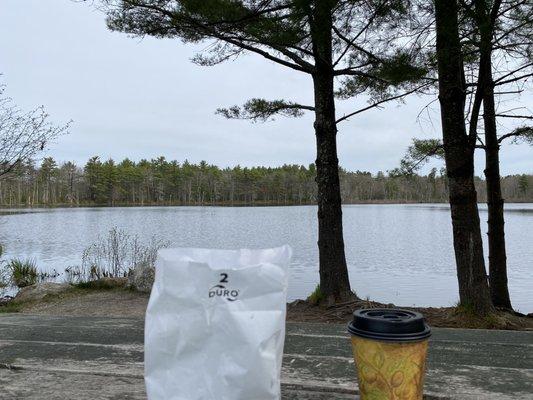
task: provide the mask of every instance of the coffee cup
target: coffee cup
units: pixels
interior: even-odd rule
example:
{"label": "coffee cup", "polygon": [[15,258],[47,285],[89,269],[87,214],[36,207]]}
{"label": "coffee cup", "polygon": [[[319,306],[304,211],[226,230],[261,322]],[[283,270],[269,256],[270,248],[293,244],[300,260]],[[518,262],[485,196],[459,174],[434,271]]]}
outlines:
{"label": "coffee cup", "polygon": [[408,310],[394,309],[363,309],[353,312],[353,319],[348,326],[348,330],[351,335],[352,348],[357,369],[360,395],[361,400],[423,400],[423,386],[429,338],[431,331],[422,314]]}

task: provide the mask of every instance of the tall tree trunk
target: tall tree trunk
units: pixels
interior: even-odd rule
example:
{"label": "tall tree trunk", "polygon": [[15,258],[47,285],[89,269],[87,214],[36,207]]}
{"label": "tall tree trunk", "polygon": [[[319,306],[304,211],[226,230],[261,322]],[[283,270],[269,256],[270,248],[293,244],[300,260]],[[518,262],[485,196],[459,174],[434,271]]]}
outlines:
{"label": "tall tree trunk", "polygon": [[504,222],[504,201],[502,197],[500,178],[499,155],[500,148],[497,135],[496,116],[494,94],[494,84],[492,74],[492,52],[493,24],[491,20],[491,10],[488,9],[485,1],[476,0],[476,10],[481,38],[480,55],[479,82],[477,90],[482,90],[484,131],[485,135],[485,155],[486,165],[485,170],[488,213],[489,274],[490,292],[493,306],[512,309],[508,288],[507,267]]}
{"label": "tall tree trunk", "polygon": [[328,0],[316,1],[314,10],[313,21],[311,30],[316,71],[313,76],[315,103],[315,120],[314,124],[317,148],[316,171],[318,214],[318,238],[320,273],[320,288],[328,303],[336,302],[345,300],[354,294],[351,292],[344,248],[341,200],[336,138],[337,132],[335,110],[332,56],[332,15],[331,10],[333,2]]}
{"label": "tall tree trunk", "polygon": [[492,87],[485,93],[483,102],[484,106],[484,113],[486,166],[485,170],[487,194],[488,216],[489,271],[489,277],[491,298],[494,306],[511,309],[512,307],[508,288],[506,251],[504,223],[504,201],[502,197],[500,178],[499,157],[499,145],[497,135],[493,88]]}
{"label": "tall tree trunk", "polygon": [[464,78],[464,73],[458,29],[458,12],[456,0],[435,0],[435,11],[437,35],[437,52],[439,79],[439,91],[445,159],[449,184],[449,198],[451,210],[455,256],[459,287],[460,303],[464,306],[471,307],[478,315],[487,315],[492,309],[484,261],[482,240],[477,202],[477,195],[474,184],[474,159],[475,139],[467,136],[464,117],[466,92]]}

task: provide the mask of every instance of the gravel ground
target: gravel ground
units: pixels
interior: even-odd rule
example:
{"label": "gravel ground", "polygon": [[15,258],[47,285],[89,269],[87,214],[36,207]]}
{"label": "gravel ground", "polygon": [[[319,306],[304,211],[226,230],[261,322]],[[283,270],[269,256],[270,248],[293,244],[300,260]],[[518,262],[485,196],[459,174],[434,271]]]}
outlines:
{"label": "gravel ground", "polygon": [[27,305],[22,308],[22,313],[44,315],[83,316],[133,317],[144,317],[149,295],[121,289],[116,289],[112,290],[76,290],[45,301]]}

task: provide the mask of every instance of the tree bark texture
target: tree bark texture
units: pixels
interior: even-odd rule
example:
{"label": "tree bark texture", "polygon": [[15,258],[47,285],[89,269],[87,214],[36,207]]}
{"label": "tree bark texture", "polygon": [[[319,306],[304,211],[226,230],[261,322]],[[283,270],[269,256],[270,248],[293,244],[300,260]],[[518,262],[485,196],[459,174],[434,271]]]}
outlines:
{"label": "tree bark texture", "polygon": [[439,80],[439,95],[446,166],[449,185],[449,198],[451,210],[454,247],[461,305],[472,308],[477,315],[487,315],[492,309],[485,267],[476,192],[474,184],[474,159],[475,139],[467,135],[464,119],[466,93],[460,41],[458,30],[458,10],[456,0],[435,0],[435,11],[437,35],[437,53]]}
{"label": "tree bark texture", "polygon": [[480,52],[479,82],[477,90],[482,90],[483,96],[483,113],[485,145],[485,170],[488,213],[489,276],[489,285],[492,302],[494,306],[503,308],[512,309],[508,288],[507,267],[504,221],[504,201],[502,195],[500,179],[499,154],[500,147],[497,133],[494,87],[492,72],[492,47],[493,25],[490,18],[490,11],[485,8],[486,3],[478,1],[476,7],[480,30],[480,37],[481,41]]}
{"label": "tree bark texture", "polygon": [[315,104],[315,120],[314,125],[317,149],[316,168],[318,215],[318,238],[320,273],[320,288],[328,303],[343,301],[352,296],[349,279],[344,247],[341,197],[339,177],[339,165],[336,139],[337,133],[334,94],[334,81],[332,57],[332,1],[317,1],[313,11],[311,32],[313,40],[313,50],[315,58],[315,70],[313,77]]}

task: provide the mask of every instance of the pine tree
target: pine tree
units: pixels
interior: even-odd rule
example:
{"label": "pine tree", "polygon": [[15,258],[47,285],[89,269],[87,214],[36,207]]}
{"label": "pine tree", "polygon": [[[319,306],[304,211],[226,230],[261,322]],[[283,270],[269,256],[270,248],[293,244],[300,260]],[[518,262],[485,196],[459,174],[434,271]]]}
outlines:
{"label": "pine tree", "polygon": [[474,181],[474,155],[476,136],[467,133],[464,119],[466,94],[463,58],[459,32],[458,5],[456,0],[435,0],[436,41],[439,81],[439,99],[441,107],[441,113],[444,155],[449,185],[449,196],[452,218],[455,254],[459,287],[460,301],[463,306],[471,308],[479,315],[486,315],[493,309],[489,291],[484,260],[476,191]]}
{"label": "pine tree", "polygon": [[[211,41],[210,52],[196,56],[195,61],[203,65],[215,65],[246,52],[256,54],[290,69],[306,74],[311,78],[314,94],[313,105],[303,105],[286,99],[276,100],[252,99],[243,106],[218,110],[225,117],[266,120],[277,114],[295,117],[301,116],[305,112],[313,112],[317,153],[316,170],[319,236],[320,288],[329,303],[352,297],[345,258],[337,149],[337,124],[352,116],[390,100],[400,98],[426,85],[413,86],[413,82],[425,74],[423,68],[416,67],[419,49],[403,48],[405,44],[398,33],[408,10],[408,1],[387,0],[376,2],[325,0],[228,1],[224,0],[193,1],[163,0],[107,0],[108,24],[111,29],[142,36],[179,38],[187,42]],[[335,112],[335,81],[342,83],[337,95],[347,99],[366,92],[372,94],[373,102],[369,106],[338,118]],[[246,201],[254,200],[247,196]]]}

